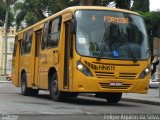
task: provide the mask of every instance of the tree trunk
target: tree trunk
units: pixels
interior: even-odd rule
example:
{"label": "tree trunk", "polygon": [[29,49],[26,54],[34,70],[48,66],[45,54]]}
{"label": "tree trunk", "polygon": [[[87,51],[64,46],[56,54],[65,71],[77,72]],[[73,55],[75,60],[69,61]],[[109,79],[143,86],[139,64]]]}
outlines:
{"label": "tree trunk", "polygon": [[59,2],[61,9],[62,10],[66,8],[65,0],[60,0]]}
{"label": "tree trunk", "polygon": [[6,9],[5,22],[5,60],[4,71],[4,75],[6,75],[7,71],[7,50],[8,36],[8,21],[9,9],[8,5],[6,5]]}
{"label": "tree trunk", "polygon": [[85,6],[96,6],[101,5],[101,2],[103,1],[99,0],[81,0],[81,1],[80,5]]}

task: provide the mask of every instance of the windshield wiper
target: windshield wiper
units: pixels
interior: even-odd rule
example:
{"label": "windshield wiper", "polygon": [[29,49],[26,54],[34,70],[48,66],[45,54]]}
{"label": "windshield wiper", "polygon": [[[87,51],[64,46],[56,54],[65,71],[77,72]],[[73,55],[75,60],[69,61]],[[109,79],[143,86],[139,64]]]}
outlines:
{"label": "windshield wiper", "polygon": [[[105,50],[107,49],[107,51],[111,51],[110,50],[108,46],[109,40],[107,33],[107,30],[105,22],[104,23],[105,31],[103,37],[103,39],[101,43],[99,54],[97,58],[97,60],[100,60]],[[107,39],[107,43],[105,42]],[[105,49],[105,47],[106,47],[106,48]]]}
{"label": "windshield wiper", "polygon": [[132,48],[131,48],[129,43],[125,35],[121,35],[122,37],[122,38],[126,44],[130,53],[133,60],[133,62],[135,62],[136,64],[137,60],[137,59]]}

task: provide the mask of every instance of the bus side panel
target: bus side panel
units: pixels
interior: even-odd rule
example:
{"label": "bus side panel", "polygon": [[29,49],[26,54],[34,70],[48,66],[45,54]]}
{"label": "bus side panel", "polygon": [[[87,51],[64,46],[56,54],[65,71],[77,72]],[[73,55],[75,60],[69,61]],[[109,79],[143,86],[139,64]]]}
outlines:
{"label": "bus side panel", "polygon": [[27,78],[27,87],[31,87],[32,85],[32,78],[31,80],[32,76],[32,69],[31,71],[32,67],[31,63],[32,65],[31,60],[31,55],[30,54],[24,55],[20,57],[20,69],[19,73],[20,71],[19,76],[21,80],[21,76],[23,69],[25,71]]}
{"label": "bus side panel", "polygon": [[20,49],[20,42],[22,41],[18,41],[17,47],[16,49],[15,47],[16,51],[15,50],[16,54],[17,55],[13,56],[12,65],[13,66],[12,71],[12,83],[16,86],[18,86],[16,87],[20,86],[19,75],[19,59],[20,55],[19,57]]}
{"label": "bus side panel", "polygon": [[35,54],[34,52],[35,56],[34,61],[34,68],[35,66],[34,70],[33,83],[33,85],[39,87],[39,59],[40,45],[42,34],[42,29],[35,31],[35,35],[34,33],[35,37],[35,43],[34,41],[35,47]]}
{"label": "bus side panel", "polygon": [[40,52],[39,68],[39,87],[42,89],[48,89],[48,72],[51,67],[53,67],[53,58],[52,60],[53,56],[53,51],[55,50],[51,49],[47,49],[49,50],[44,50]]}

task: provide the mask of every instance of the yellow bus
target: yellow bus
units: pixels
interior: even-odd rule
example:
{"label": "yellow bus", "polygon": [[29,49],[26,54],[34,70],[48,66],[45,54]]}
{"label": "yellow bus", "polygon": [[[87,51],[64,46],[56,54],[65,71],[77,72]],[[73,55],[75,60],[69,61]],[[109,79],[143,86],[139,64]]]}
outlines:
{"label": "yellow bus", "polygon": [[98,97],[104,98],[109,102],[116,103],[121,99],[122,93],[146,93],[149,85],[150,72],[149,59],[150,59],[149,48],[145,25],[141,16],[135,12],[113,8],[89,6],[78,6],[74,7],[70,7],[51,16],[17,33],[15,39],[13,58],[13,70],[12,68],[13,84],[18,87],[21,87],[21,93],[24,95],[37,95],[39,90],[49,90],[51,98],[55,101],[63,100],[64,97],[76,97],[80,93],[94,93]]}

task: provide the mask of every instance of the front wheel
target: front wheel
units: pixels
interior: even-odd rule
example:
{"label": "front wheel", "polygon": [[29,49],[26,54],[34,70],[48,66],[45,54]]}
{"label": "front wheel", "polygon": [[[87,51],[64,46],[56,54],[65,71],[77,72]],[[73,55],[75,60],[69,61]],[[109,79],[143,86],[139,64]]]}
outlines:
{"label": "front wheel", "polygon": [[108,93],[107,92],[106,97],[107,102],[112,103],[117,103],[121,100],[122,94],[123,93]]}
{"label": "front wheel", "polygon": [[50,86],[50,95],[52,99],[52,100],[57,101],[61,101],[63,98],[64,97],[62,91],[59,91],[58,84],[58,78],[56,72],[52,77],[52,78]]}

